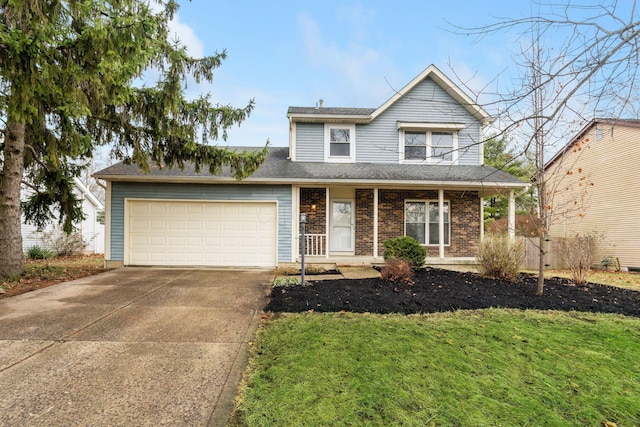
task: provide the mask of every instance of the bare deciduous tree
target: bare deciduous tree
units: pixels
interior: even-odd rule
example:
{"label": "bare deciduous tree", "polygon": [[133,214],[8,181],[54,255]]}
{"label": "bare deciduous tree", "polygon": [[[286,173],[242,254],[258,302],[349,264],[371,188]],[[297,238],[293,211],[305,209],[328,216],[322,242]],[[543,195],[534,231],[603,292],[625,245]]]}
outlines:
{"label": "bare deciduous tree", "polygon": [[[534,160],[536,171],[534,178],[542,226],[541,234],[538,294],[543,293],[546,245],[548,229],[554,219],[553,197],[558,191],[569,190],[573,187],[566,181],[585,178],[559,173],[545,173],[545,157],[568,142],[573,134],[587,121],[602,116],[618,117],[637,114],[634,101],[638,100],[638,72],[640,68],[640,15],[636,2],[620,2],[612,0],[579,3],[567,0],[559,3],[535,3],[536,13],[524,18],[500,18],[490,25],[473,28],[456,27],[459,34],[476,36],[480,39],[509,31],[517,33],[520,49],[514,58],[519,67],[519,84],[513,89],[496,94],[495,101],[482,106],[495,114],[498,135],[507,133],[521,142],[520,153]],[[575,194],[575,200],[584,201],[584,194]],[[578,215],[584,207],[578,205],[575,210]],[[588,186],[583,186],[580,191],[584,192]]]}

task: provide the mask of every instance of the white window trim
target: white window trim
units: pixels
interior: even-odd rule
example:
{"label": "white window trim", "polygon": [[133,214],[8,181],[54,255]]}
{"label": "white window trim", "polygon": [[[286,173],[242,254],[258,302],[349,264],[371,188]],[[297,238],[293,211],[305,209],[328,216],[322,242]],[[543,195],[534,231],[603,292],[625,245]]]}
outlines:
{"label": "white window trim", "polygon": [[[458,130],[455,128],[444,128],[440,127],[434,128],[424,128],[420,127],[416,128],[414,126],[400,129],[399,134],[399,144],[400,162],[404,164],[438,164],[453,165],[458,163]],[[427,155],[429,154],[432,147],[432,132],[444,132],[451,133],[453,138],[452,159],[449,161],[427,156],[425,159],[405,159],[405,132],[422,132],[426,133]]]}
{"label": "white window trim", "polygon": [[[325,123],[324,130],[324,158],[325,162],[336,163],[355,163],[356,124],[333,124]],[[330,156],[330,129],[349,129],[350,139],[349,148],[350,152],[349,156]]]}
{"label": "white window trim", "polygon": [[[404,199],[404,208],[405,212],[404,217],[404,234],[406,237],[406,228],[407,224],[406,217],[406,203],[425,203],[425,243],[420,246],[433,247],[439,247],[441,243],[431,244],[429,242],[429,211],[428,207],[429,203],[439,203],[439,199]],[[451,205],[449,200],[445,199],[443,202],[443,206],[448,204],[449,208],[449,226],[448,235],[445,235],[446,240],[450,243],[446,243],[442,246],[447,247],[451,247]]]}

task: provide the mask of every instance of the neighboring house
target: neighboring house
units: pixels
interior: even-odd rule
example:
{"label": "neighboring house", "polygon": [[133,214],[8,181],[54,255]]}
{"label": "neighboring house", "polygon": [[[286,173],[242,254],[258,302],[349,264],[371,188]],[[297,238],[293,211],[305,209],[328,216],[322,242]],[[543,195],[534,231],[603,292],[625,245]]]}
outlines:
{"label": "neighboring house", "polygon": [[621,266],[640,268],[640,186],[636,185],[640,161],[640,152],[636,145],[640,139],[640,120],[614,119],[595,119],[590,122],[555,155],[546,163],[545,172],[551,185],[548,189],[551,199],[552,220],[548,231],[552,238],[572,237],[578,233],[582,235],[593,231],[603,233],[605,239],[600,245],[594,260],[598,263],[606,256],[618,258]]}
{"label": "neighboring house", "polygon": [[525,188],[529,184],[483,164],[483,127],[490,122],[490,116],[434,66],[430,66],[378,108],[289,107],[288,115],[290,132],[289,147],[272,147],[264,165],[247,179],[237,182],[227,174],[213,176],[204,171],[195,173],[193,168],[153,169],[145,175],[137,167],[120,163],[98,172],[95,176],[107,182],[106,211],[107,232],[105,258],[109,265],[191,265],[271,267],[300,260],[300,213],[306,214],[306,259],[310,262],[335,262],[341,264],[366,264],[383,261],[384,240],[405,235],[413,236],[427,248],[429,264],[448,265],[474,262],[482,228],[482,196]]}
{"label": "neighboring house", "polygon": [[[77,196],[81,197],[82,203],[82,207],[85,219],[75,224],[77,231],[81,233],[86,244],[85,253],[103,253],[104,249],[104,234],[105,226],[99,223],[97,218],[100,211],[104,210],[104,206],[79,179],[75,178],[74,181]],[[23,222],[22,226],[23,252],[34,246],[39,246],[45,248],[49,248],[49,240],[46,236],[56,236],[63,232],[61,227],[56,221],[47,225],[44,229],[39,230],[36,226]],[[29,190],[22,189],[21,199],[26,199],[29,194]]]}

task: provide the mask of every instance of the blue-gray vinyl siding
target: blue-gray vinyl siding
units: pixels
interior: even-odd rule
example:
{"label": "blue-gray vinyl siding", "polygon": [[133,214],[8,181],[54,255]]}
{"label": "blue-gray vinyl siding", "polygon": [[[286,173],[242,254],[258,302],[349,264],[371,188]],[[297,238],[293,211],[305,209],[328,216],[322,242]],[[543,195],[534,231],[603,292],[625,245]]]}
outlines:
{"label": "blue-gray vinyl siding", "polygon": [[320,123],[296,123],[296,161],[315,162],[324,162],[324,124]]}
{"label": "blue-gray vinyl siding", "polygon": [[[461,105],[448,94],[431,79],[426,78],[369,124],[356,124],[356,162],[369,163],[399,163],[400,138],[397,121],[410,122],[451,123],[464,124],[465,128],[458,132],[458,165],[476,165],[481,164],[479,143],[481,138],[480,131],[481,124]],[[296,123],[296,161],[324,162],[324,125],[316,123]]]}
{"label": "blue-gray vinyl siding", "polygon": [[356,161],[367,163],[398,163],[400,146],[399,133],[397,126],[397,121],[412,122],[453,123],[464,124],[465,128],[458,132],[458,165],[478,165],[480,161],[480,151],[479,147],[480,135],[480,123],[461,105],[429,78],[426,78],[369,124],[356,126]]}
{"label": "blue-gray vinyl siding", "polygon": [[113,182],[111,190],[111,228],[110,232],[111,250],[111,260],[120,261],[124,260],[124,204],[125,198],[148,199],[164,199],[171,200],[180,199],[184,200],[257,201],[278,201],[278,262],[291,262],[291,249],[292,235],[291,230],[292,216],[291,186],[287,185],[201,184],[171,184],[135,183]]}

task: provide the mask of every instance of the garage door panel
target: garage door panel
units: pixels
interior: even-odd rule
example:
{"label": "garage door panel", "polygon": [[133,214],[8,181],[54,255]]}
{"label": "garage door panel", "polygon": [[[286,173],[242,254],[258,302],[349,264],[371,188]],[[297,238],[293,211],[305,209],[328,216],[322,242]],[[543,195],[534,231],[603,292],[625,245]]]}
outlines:
{"label": "garage door panel", "polygon": [[147,239],[151,245],[156,246],[162,246],[166,245],[166,237],[164,236],[151,236]]}
{"label": "garage door panel", "polygon": [[146,206],[141,207],[141,209],[147,208],[146,209],[147,213],[150,215],[159,215],[163,216],[166,215],[167,211],[167,206],[159,203],[154,203]]}
{"label": "garage door panel", "polygon": [[149,222],[149,229],[152,230],[160,231],[166,229],[167,226],[166,221],[162,220],[158,220],[153,218],[145,218],[143,219]]}
{"label": "garage door panel", "polygon": [[198,251],[202,249],[203,245],[203,241],[204,239],[200,236],[187,236],[186,239],[188,249],[190,249],[194,251]]}
{"label": "garage door panel", "polygon": [[201,231],[204,229],[204,225],[202,220],[190,220],[186,221],[186,228],[191,231]]}
{"label": "garage door panel", "polygon": [[276,264],[277,220],[276,204],[272,202],[252,202],[152,201],[134,200],[128,202],[128,253],[127,257],[129,265],[158,265],[177,266],[181,265],[226,266],[260,266],[271,267]]}

